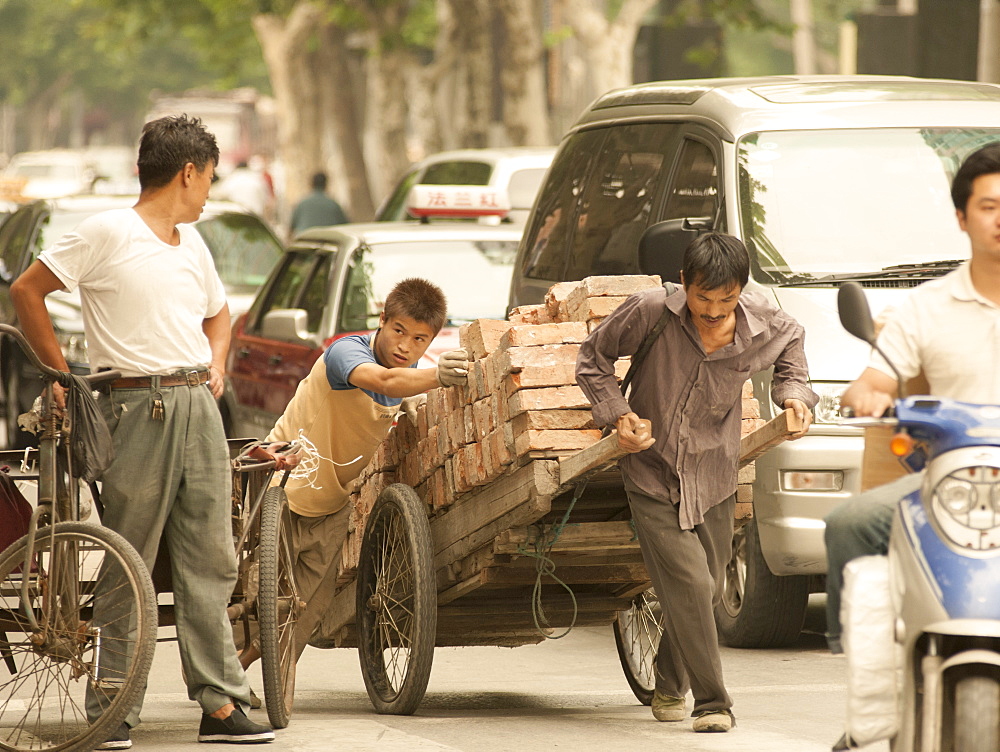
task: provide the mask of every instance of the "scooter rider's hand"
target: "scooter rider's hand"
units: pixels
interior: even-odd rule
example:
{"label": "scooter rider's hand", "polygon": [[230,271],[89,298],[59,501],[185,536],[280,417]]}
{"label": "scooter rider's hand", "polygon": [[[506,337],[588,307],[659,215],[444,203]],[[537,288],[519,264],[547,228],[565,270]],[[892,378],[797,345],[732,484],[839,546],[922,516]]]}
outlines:
{"label": "scooter rider's hand", "polygon": [[461,348],[441,354],[437,367],[437,379],[440,385],[445,387],[464,385],[467,381],[469,365],[467,352]]}
{"label": "scooter rider's hand", "polygon": [[784,400],[783,407],[787,409],[792,409],[802,426],[801,430],[788,436],[788,440],[795,440],[805,435],[808,431],[813,419],[812,413],[807,405],[800,400],[792,398]]}
{"label": "scooter rider's hand", "polygon": [[897,384],[895,379],[873,368],[867,368],[858,379],[851,384],[843,394],[840,401],[841,408],[848,407],[853,410],[854,417],[882,417],[894,407]]}
{"label": "scooter rider's hand", "polygon": [[640,418],[637,414],[630,412],[620,417],[616,423],[619,446],[627,452],[633,453],[645,450],[654,444],[656,440],[652,437],[650,421]]}

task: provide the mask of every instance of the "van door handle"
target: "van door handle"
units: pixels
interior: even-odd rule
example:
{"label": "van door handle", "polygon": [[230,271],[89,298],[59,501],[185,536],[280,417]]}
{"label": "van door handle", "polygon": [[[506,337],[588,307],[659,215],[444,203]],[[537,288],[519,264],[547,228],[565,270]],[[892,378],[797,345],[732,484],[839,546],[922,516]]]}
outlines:
{"label": "van door handle", "polygon": [[244,358],[248,356],[250,351],[246,348],[240,348],[237,352],[237,357],[240,358]]}
{"label": "van door handle", "polygon": [[269,365],[277,365],[283,360],[282,356],[278,355],[271,355],[268,359]]}

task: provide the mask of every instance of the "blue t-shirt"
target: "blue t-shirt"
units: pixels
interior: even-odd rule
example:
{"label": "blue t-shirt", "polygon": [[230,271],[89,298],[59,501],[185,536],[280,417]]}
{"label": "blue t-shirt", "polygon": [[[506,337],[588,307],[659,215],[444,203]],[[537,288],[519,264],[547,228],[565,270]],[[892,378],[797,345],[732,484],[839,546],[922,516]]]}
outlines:
{"label": "blue t-shirt", "polygon": [[[357,388],[349,382],[349,376],[356,367],[365,363],[374,363],[385,367],[377,358],[372,346],[376,333],[345,336],[332,343],[326,350],[323,355],[328,381],[333,390],[344,390]],[[378,404],[389,407],[398,406],[402,400],[363,389],[364,393],[368,395]],[[415,368],[415,363],[408,367]]]}

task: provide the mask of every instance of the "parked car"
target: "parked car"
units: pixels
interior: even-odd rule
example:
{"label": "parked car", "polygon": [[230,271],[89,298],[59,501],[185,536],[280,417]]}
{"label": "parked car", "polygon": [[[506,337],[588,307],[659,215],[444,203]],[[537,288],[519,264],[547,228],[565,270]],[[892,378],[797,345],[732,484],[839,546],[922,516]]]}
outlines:
{"label": "parked car", "polygon": [[309,229],[297,236],[259,293],[247,314],[235,322],[227,366],[227,382],[222,408],[229,435],[262,437],[270,430],[315,361],[332,341],[344,335],[375,330],[385,296],[398,281],[413,276],[428,278],[442,288],[448,300],[448,323],[429,348],[421,367],[431,367],[441,353],[458,347],[458,325],[479,318],[504,318],[512,266],[522,228],[510,224],[492,225],[433,221],[428,224],[400,223],[351,224]]}
{"label": "parked car", "polygon": [[23,152],[14,155],[4,170],[2,176],[9,185],[17,187],[19,195],[25,199],[39,199],[54,198],[87,192],[91,190],[98,176],[91,159],[81,151],[68,149],[53,149],[41,151]]}
{"label": "parked car", "polygon": [[[867,289],[876,312],[898,302],[907,289],[948,272],[968,255],[968,242],[958,228],[950,198],[950,182],[965,156],[986,143],[1000,140],[1000,86],[982,83],[870,76],[780,77],[656,82],[613,91],[599,98],[566,134],[529,218],[515,267],[509,306],[539,303],[552,283],[595,275],[653,273],[676,282],[684,249],[698,232],[709,229],[738,234],[751,252],[751,290],[762,293],[804,325],[812,388],[821,396],[810,433],[798,442],[786,442],[757,460],[753,496],[754,519],[736,534],[722,602],[716,612],[721,638],[731,645],[747,647],[785,645],[798,638],[810,591],[822,591],[826,565],[823,518],[835,505],[859,491],[864,439],[860,429],[838,425],[839,394],[865,367],[870,348],[847,335],[837,321],[835,296],[843,279],[858,279]],[[763,418],[773,417],[769,372],[752,376]],[[657,242],[638,243],[651,226]]]}
{"label": "parked car", "polygon": [[[437,153],[412,166],[400,180],[376,213],[376,221],[400,221],[415,218],[407,210],[410,192],[415,185],[456,185],[492,187],[502,189],[510,201],[510,210],[505,219],[516,224],[523,224],[555,152],[555,147],[512,147],[508,148],[455,150]],[[496,219],[482,219],[487,224]]]}
{"label": "parked car", "polygon": [[[208,202],[196,226],[211,251],[221,278],[226,287],[231,313],[236,317],[248,308],[256,291],[282,254],[280,241],[263,221],[236,205],[223,202]],[[133,206],[137,197],[80,196],[32,202],[20,208],[0,224],[0,322],[17,326],[18,322],[9,295],[10,284],[25,270],[41,251],[86,218],[104,210]],[[38,375],[27,363],[20,350],[9,338],[0,338],[0,383],[5,406],[7,448],[23,448],[33,441],[33,435],[19,430],[16,421],[18,415],[28,410],[41,389]],[[79,292],[56,291],[47,296],[46,301],[63,353],[74,372],[83,373],[89,371]]]}

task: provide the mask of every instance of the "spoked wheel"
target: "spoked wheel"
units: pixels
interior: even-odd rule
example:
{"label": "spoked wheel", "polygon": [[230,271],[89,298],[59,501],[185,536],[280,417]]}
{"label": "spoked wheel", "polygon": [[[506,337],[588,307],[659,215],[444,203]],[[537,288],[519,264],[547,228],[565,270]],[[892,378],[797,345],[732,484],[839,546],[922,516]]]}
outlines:
{"label": "spoked wheel", "polygon": [[153,656],[157,622],[156,600],[150,575],[138,553],[117,533],[89,523],[65,522],[36,531],[33,562],[27,574],[23,571],[28,539],[27,535],[0,553],[0,750],[88,750],[101,741],[123,721],[144,688]]}
{"label": "spoked wheel", "polygon": [[296,662],[295,629],[300,609],[298,592],[295,585],[293,573],[295,558],[291,538],[290,516],[285,489],[275,487],[266,491],[260,511],[260,537],[258,550],[259,570],[259,592],[257,600],[257,610],[259,623],[262,670],[266,705],[269,721],[276,728],[285,728],[288,724],[293,707]]}
{"label": "spoked wheel", "polygon": [[360,662],[367,691],[376,712],[384,714],[410,715],[416,710],[425,693],[431,669],[436,636],[437,608],[431,534],[424,505],[412,488],[403,484],[394,484],[386,488],[376,501],[366,527],[360,553],[356,607]]}
{"label": "spoked wheel", "polygon": [[613,626],[616,645],[622,667],[629,685],[639,702],[645,705],[651,704],[655,688],[656,659],[661,635],[663,631],[661,606],[654,590],[650,588],[634,598],[630,609],[619,612]]}

